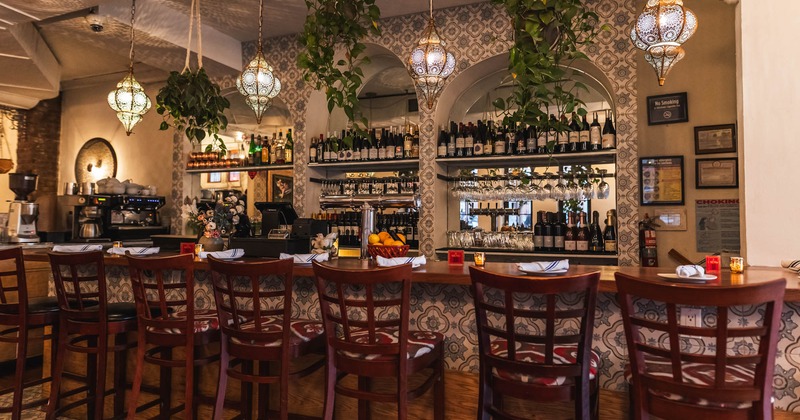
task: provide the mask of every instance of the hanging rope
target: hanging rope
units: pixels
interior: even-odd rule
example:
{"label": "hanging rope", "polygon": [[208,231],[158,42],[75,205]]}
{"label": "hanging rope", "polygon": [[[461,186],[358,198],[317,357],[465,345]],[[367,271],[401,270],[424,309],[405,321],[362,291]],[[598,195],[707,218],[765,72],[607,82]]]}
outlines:
{"label": "hanging rope", "polygon": [[259,0],[259,18],[258,39],[258,52],[262,52],[262,35],[263,13],[263,0]]}
{"label": "hanging rope", "polygon": [[192,0],[190,7],[189,21],[189,32],[188,36],[186,57],[185,61],[185,65],[182,72],[190,69],[191,47],[195,16],[197,20],[198,55],[198,69],[203,67],[202,58],[202,25],[200,11],[200,0]]}

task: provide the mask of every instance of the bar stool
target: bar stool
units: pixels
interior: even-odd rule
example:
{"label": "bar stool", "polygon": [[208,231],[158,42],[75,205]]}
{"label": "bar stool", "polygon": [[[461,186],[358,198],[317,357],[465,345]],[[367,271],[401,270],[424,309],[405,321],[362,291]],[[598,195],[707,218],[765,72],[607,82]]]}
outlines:
{"label": "bar stool", "polygon": [[[719,286],[689,285],[643,280],[619,272],[615,274],[627,342],[632,379],[633,418],[646,419],[652,415],[664,418],[751,419],[771,419],[773,382],[776,353],[786,281],[782,279],[763,283],[737,286]],[[716,313],[715,325],[699,327],[679,325],[679,310],[686,306],[705,308],[707,314]],[[747,307],[751,310],[764,310],[761,323],[741,327],[729,312],[732,307]],[[689,353],[682,343],[686,336],[714,338],[713,351]],[[634,301],[649,300],[661,306],[658,317],[647,316],[635,308]],[[757,348],[746,355],[732,349],[729,339],[746,342]]]}
{"label": "bar stool", "polygon": [[591,347],[600,272],[552,277],[524,277],[492,273],[475,267],[469,267],[477,321],[480,365],[479,409],[478,418],[518,418],[503,410],[503,396],[543,402],[574,400],[575,419],[599,418],[599,383],[597,376],[599,358]]}
{"label": "bar stool", "polygon": [[[0,325],[11,327],[0,331],[0,342],[12,343],[16,345],[16,362],[13,387],[0,391],[0,395],[5,395],[13,392],[12,406],[8,407],[0,407],[0,413],[11,413],[11,420],[20,420],[22,411],[46,404],[48,399],[45,397],[23,404],[23,393],[25,389],[45,383],[51,380],[50,376],[32,381],[24,382],[24,377],[27,358],[29,331],[48,326],[52,327],[51,333],[43,335],[42,339],[50,339],[54,349],[57,343],[59,306],[56,297],[45,297],[29,298],[23,255],[21,246],[0,251],[0,265],[13,264],[15,268],[0,272]],[[16,302],[10,297],[16,291]]]}
{"label": "bar stool", "polygon": [[[317,321],[292,318],[293,261],[289,259],[258,262],[226,262],[209,256],[208,260],[212,273],[214,294],[221,325],[221,351],[220,374],[214,418],[221,419],[228,377],[243,381],[243,400],[242,415],[249,419],[252,413],[252,401],[244,396],[251,396],[253,383],[259,384],[258,401],[259,418],[266,418],[268,413],[268,385],[278,383],[280,390],[279,419],[288,419],[288,386],[290,378],[300,378],[321,368],[325,362],[325,358],[317,358],[303,368],[290,370],[292,360],[314,353],[321,353],[324,346],[323,325]],[[270,375],[270,367],[276,364],[277,373]],[[253,373],[253,362],[258,362],[258,373]]]}
{"label": "bar stool", "polygon": [[[194,257],[190,254],[163,257],[139,257],[127,256],[138,318],[138,340],[135,374],[128,407],[128,419],[134,420],[142,386],[145,362],[158,365],[160,369],[160,397],[138,408],[141,410],[159,403],[162,417],[172,415],[183,410],[185,420],[196,417],[197,396],[199,377],[195,370],[219,359],[219,352],[214,352],[199,357],[202,347],[220,340],[219,324],[216,309],[199,310],[195,308],[194,277]],[[182,406],[171,408],[171,368],[185,367],[185,400]],[[180,359],[172,357],[174,348],[185,348],[185,357]],[[147,350],[148,345],[154,346]]]}
{"label": "bar stool", "polygon": [[[134,303],[108,303],[103,252],[69,253],[48,252],[61,314],[60,319],[58,346],[46,419],[53,419],[58,411],[65,411],[87,403],[87,418],[103,419],[105,396],[114,394],[114,416],[119,418],[124,412],[125,366],[127,350],[136,344],[127,342],[126,333],[137,330],[136,311]],[[75,377],[64,371],[64,361],[67,351],[87,354],[87,368],[86,385],[62,394],[60,388],[64,376]],[[114,380],[113,389],[105,390],[108,351],[114,352]],[[56,409],[60,398],[86,391],[86,397]],[[108,336],[114,335],[114,343],[109,343]]]}
{"label": "bar stool", "polygon": [[[359,400],[359,419],[370,418],[369,401],[398,404],[398,419],[405,420],[408,415],[408,401],[433,388],[434,396],[434,419],[444,419],[444,358],[443,335],[435,332],[415,331],[409,329],[411,276],[412,264],[367,270],[337,269],[314,262],[313,267],[327,340],[326,394],[324,408],[324,420],[333,419],[336,393]],[[376,377],[392,377],[397,379],[396,392],[392,393],[371,391],[372,383]],[[430,369],[421,385],[409,390],[409,376]],[[358,376],[358,390],[345,386],[339,382],[348,375]]]}

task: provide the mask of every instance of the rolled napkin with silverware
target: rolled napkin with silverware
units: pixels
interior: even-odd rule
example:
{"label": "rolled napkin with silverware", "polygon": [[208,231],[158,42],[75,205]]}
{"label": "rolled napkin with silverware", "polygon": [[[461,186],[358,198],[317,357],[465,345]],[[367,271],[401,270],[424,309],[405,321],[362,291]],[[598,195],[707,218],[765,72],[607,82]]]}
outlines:
{"label": "rolled napkin with silverware", "polygon": [[403,257],[387,258],[380,256],[376,256],[376,261],[378,266],[385,267],[389,267],[401,265],[411,263],[413,267],[421,266],[426,264],[426,260],[425,256],[411,257]]}
{"label": "rolled napkin with silverware", "polygon": [[800,260],[782,260],[781,262],[781,266],[787,269],[796,273],[800,273]]}
{"label": "rolled napkin with silverware", "polygon": [[564,271],[569,269],[569,261],[568,259],[553,261],[545,261],[525,263],[517,263],[518,268],[522,271],[529,272],[557,272]]}
{"label": "rolled napkin with silverware", "polygon": [[53,252],[78,253],[85,252],[89,252],[102,251],[104,245],[98,244],[81,244],[77,245],[54,245],[52,249]]}
{"label": "rolled napkin with silverware", "polygon": [[108,253],[114,255],[124,255],[128,253],[128,252],[132,255],[147,255],[156,254],[160,252],[160,247],[112,247],[107,250]]}
{"label": "rolled napkin with silverware", "polygon": [[204,252],[200,252],[198,255],[201,259],[205,259],[209,256],[219,259],[234,259],[242,257],[245,254],[244,249],[237,248],[223,251]]}
{"label": "rolled napkin with silverware", "polygon": [[676,275],[679,277],[686,278],[701,277],[699,278],[705,277],[705,269],[698,265],[681,265],[676,268]]}
{"label": "rolled napkin with silverware", "polygon": [[313,254],[291,254],[281,253],[279,259],[293,259],[295,264],[309,264],[313,261],[322,262],[328,261],[329,257],[329,253]]}

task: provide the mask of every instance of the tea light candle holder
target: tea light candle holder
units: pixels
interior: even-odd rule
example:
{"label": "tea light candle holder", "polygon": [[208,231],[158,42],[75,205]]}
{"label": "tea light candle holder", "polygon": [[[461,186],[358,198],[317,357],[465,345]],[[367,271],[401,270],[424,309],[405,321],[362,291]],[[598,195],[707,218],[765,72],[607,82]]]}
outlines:
{"label": "tea light candle holder", "polygon": [[195,255],[199,257],[199,254],[204,251],[204,245],[199,243],[197,244],[196,244],[194,249],[195,253]]}
{"label": "tea light candle holder", "polygon": [[474,252],[473,257],[475,266],[480,267],[484,266],[485,264],[485,253],[483,252]]}
{"label": "tea light candle holder", "polygon": [[744,261],[743,257],[731,257],[730,266],[731,273],[735,274],[739,274],[743,273],[744,265]]}
{"label": "tea light candle holder", "polygon": [[112,246],[114,247],[112,248],[119,248],[123,247],[123,245],[122,241],[114,241]]}

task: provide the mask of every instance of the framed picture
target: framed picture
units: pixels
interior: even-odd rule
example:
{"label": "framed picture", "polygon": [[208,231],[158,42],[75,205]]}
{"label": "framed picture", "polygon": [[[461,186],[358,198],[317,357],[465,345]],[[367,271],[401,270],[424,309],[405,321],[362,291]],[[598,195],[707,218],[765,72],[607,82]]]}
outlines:
{"label": "framed picture", "polygon": [[268,183],[267,200],[271,202],[280,202],[293,203],[293,170],[279,170],[277,171],[268,171]]}
{"label": "framed picture", "polygon": [[684,205],[684,190],[683,181],[684,175],[683,156],[658,156],[640,158],[640,170],[639,174],[640,186],[640,197],[641,205]]}
{"label": "framed picture", "polygon": [[696,159],[696,188],[738,188],[738,158],[723,158],[719,159]]}
{"label": "framed picture", "polygon": [[688,109],[687,92],[653,96],[647,96],[648,125],[670,124],[673,123],[688,122]]}
{"label": "framed picture", "polygon": [[737,152],[737,142],[736,137],[735,124],[726,124],[724,125],[700,126],[694,128],[695,140],[695,154],[707,154]]}
{"label": "framed picture", "polygon": [[221,183],[222,181],[222,173],[218,172],[212,172],[208,174],[208,182],[211,183]]}

